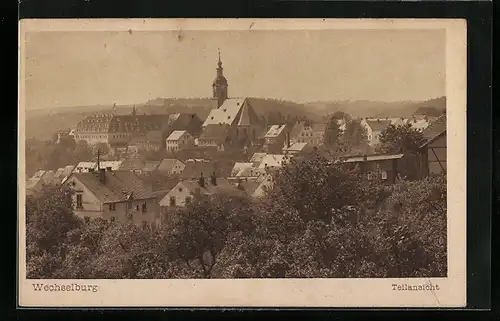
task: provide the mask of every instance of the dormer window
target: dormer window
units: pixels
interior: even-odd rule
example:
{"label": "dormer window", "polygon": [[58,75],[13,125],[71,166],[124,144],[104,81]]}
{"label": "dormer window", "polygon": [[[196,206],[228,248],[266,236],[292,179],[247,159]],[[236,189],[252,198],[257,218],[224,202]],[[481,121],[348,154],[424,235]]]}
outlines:
{"label": "dormer window", "polygon": [[213,118],[215,117],[211,116],[211,120],[215,119]]}

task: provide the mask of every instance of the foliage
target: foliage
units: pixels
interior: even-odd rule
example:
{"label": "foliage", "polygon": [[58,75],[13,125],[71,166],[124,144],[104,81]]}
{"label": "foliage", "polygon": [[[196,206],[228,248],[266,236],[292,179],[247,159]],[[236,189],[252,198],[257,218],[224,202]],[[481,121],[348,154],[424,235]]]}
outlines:
{"label": "foliage", "polygon": [[346,122],[345,129],[342,136],[342,140],[350,146],[358,146],[363,144],[367,142],[367,133],[365,128],[361,125],[361,121],[357,119],[352,119]]}
{"label": "foliage", "polygon": [[92,150],[85,141],[79,141],[75,142],[71,136],[62,136],[59,143],[57,143],[50,141],[39,141],[34,139],[26,140],[26,173],[29,177],[37,171],[41,169],[48,170],[56,170],[59,168],[76,164],[81,161],[89,161],[94,157]]}
{"label": "foliage", "polygon": [[97,218],[85,223],[72,214],[68,191],[51,189],[38,198],[29,197],[27,201],[27,269],[29,278],[146,278],[150,279],[173,278],[298,278],[437,277],[447,276],[446,209],[446,179],[444,175],[430,177],[420,181],[399,181],[391,186],[376,180],[367,180],[356,170],[347,170],[343,165],[315,153],[304,159],[292,162],[274,174],[273,187],[262,200],[255,202],[244,197],[231,195],[205,196],[198,193],[187,207],[171,212],[158,230],[143,230],[131,224],[115,224]]}
{"label": "foliage", "polygon": [[379,139],[380,142],[379,151],[385,153],[390,153],[409,152],[413,153],[417,152],[419,148],[425,141],[422,133],[418,130],[412,127],[411,123],[407,123],[400,125],[389,125],[388,128],[381,132]]}
{"label": "foliage", "polygon": [[324,143],[327,148],[331,149],[335,149],[339,145],[339,141],[341,134],[340,126],[339,125],[336,118],[332,117],[327,124],[324,135]]}

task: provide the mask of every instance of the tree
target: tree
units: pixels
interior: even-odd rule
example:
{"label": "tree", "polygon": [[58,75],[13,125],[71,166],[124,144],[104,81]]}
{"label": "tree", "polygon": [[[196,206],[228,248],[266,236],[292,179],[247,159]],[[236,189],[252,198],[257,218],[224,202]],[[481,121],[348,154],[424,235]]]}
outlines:
{"label": "tree", "polygon": [[341,135],[341,130],[336,118],[333,117],[332,116],[327,124],[324,135],[324,143],[326,147],[330,149],[334,149],[338,147],[339,143],[339,139]]}
{"label": "tree", "polygon": [[367,133],[365,128],[361,124],[360,120],[354,119],[356,120],[351,120],[346,122],[346,126],[342,136],[342,140],[346,142],[350,146],[358,146],[363,144],[367,142]]}
{"label": "tree", "polygon": [[26,200],[26,229],[27,259],[27,274],[28,278],[45,278],[56,277],[66,254],[68,237],[68,233],[81,224],[80,220],[73,214],[72,208],[71,191],[62,185],[57,187],[46,187],[39,196],[28,196]]}
{"label": "tree", "polygon": [[380,152],[387,153],[391,153],[408,152],[413,153],[417,152],[422,144],[426,142],[425,141],[422,132],[412,127],[411,123],[406,123],[401,125],[389,125],[388,128],[381,132],[379,137],[380,145],[378,149]]}

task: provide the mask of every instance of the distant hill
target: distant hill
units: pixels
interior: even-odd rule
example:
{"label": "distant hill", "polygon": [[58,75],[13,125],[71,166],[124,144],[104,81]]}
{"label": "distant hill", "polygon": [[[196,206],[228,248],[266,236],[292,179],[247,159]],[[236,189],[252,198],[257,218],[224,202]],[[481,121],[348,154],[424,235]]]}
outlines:
{"label": "distant hill", "polygon": [[[75,128],[78,123],[86,117],[95,113],[111,113],[113,110],[113,104],[107,105],[79,106],[49,109],[27,110],[26,115],[26,137],[42,140],[49,140],[56,131],[69,128]],[[203,120],[207,117],[211,109],[216,108],[216,100],[209,98],[157,98],[141,104],[133,105],[116,105],[116,114],[129,114],[135,105],[137,114],[159,114],[182,113],[195,113]],[[285,118],[288,114],[292,117],[298,116],[301,117],[306,117],[312,120],[319,120],[321,115],[310,111],[304,105],[282,100],[257,98],[249,98],[250,103],[257,113],[266,117],[272,112],[280,112]]]}
{"label": "distant hill", "polygon": [[[306,117],[313,121],[321,121],[323,116],[336,111],[343,111],[354,117],[410,117],[419,109],[428,110],[430,106],[440,110],[446,108],[446,97],[420,102],[384,102],[362,101],[341,101],[313,102],[301,104],[285,100],[258,98],[248,98],[252,106],[258,115],[268,117],[270,113],[280,113],[285,117]],[[75,127],[84,118],[95,113],[111,113],[113,109],[113,104],[107,105],[78,106],[49,109],[26,110],[26,137],[42,140],[49,140],[56,131]],[[203,120],[207,117],[211,109],[216,108],[216,101],[211,98],[157,98],[135,106],[137,113],[142,114],[196,113]],[[133,105],[116,105],[116,114],[127,114],[132,111]]]}
{"label": "distant hill", "polygon": [[401,117],[410,118],[419,108],[426,107],[433,107],[439,110],[446,110],[446,97],[437,98],[425,101],[412,101],[390,102],[383,102],[362,100],[350,101],[322,101],[305,103],[305,104],[316,112],[324,115],[336,112],[337,111],[342,111],[354,117]]}

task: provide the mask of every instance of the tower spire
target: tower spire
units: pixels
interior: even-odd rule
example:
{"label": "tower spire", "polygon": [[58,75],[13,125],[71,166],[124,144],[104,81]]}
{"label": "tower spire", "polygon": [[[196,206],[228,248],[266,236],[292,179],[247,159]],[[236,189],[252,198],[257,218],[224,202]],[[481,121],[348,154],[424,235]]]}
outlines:
{"label": "tower spire", "polygon": [[217,66],[218,64],[217,70],[216,68],[217,73],[212,85],[213,89],[213,97],[217,99],[217,103],[218,107],[220,107],[228,96],[227,91],[228,83],[227,85],[227,80],[223,75],[223,70],[222,63],[220,55],[220,50],[218,47],[218,61]]}

